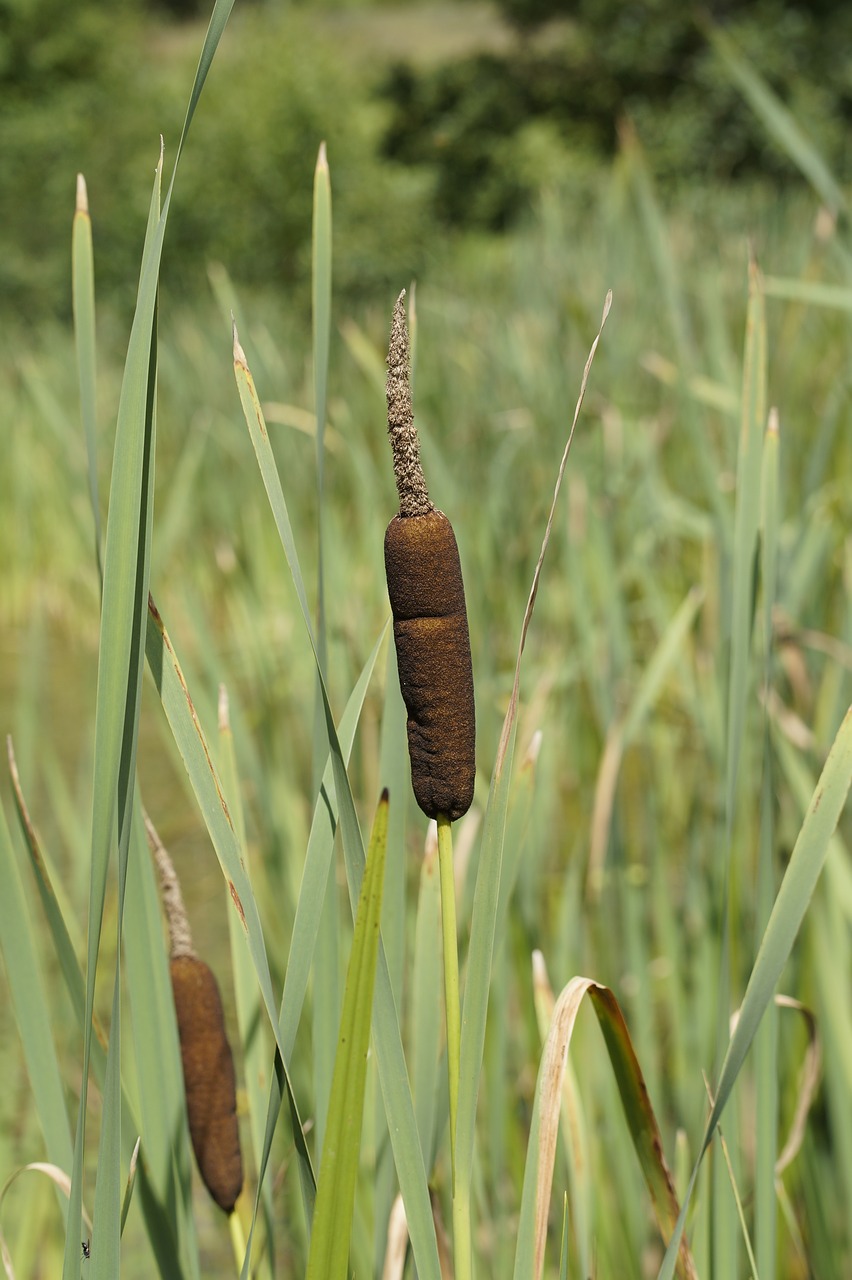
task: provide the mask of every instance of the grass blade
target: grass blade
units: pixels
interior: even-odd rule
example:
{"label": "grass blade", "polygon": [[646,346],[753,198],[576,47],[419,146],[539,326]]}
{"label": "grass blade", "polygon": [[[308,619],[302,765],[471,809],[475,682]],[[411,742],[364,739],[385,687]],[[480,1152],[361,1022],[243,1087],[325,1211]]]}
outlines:
{"label": "grass blade", "polygon": [[[260,1171],[263,1148],[266,1081],[271,1053],[268,1036],[262,1018],[261,1001],[255,972],[235,913],[228,911],[228,920],[231,963],[238,1025],[243,1054],[245,1082],[252,1142],[258,1179],[258,1196],[262,1194],[266,1239],[265,1267],[271,1277],[275,1268],[271,1187],[263,1181]],[[219,692],[219,741],[221,749],[222,780],[240,849],[249,875],[250,867],[241,794],[241,788],[233,735],[230,724],[228,694],[223,684]]]}
{"label": "grass blade", "polygon": [[379,804],[362,884],[349,963],[329,1107],[327,1141],[323,1150],[307,1275],[309,1280],[341,1280],[346,1276],[360,1147],[374,987],[379,944],[384,872],[387,847],[388,795],[385,791]]}
{"label": "grass blade", "polygon": [[[54,1043],[50,1031],[52,1019],[42,975],[33,943],[34,933],[26,902],[26,897],[4,811],[0,805],[0,882],[4,886],[0,898],[0,945],[32,1090],[49,1161],[66,1171],[72,1167],[73,1149],[64,1090]],[[62,1208],[66,1213],[66,1203],[63,1199]]]}
{"label": "grass blade", "polygon": [[75,341],[76,345],[81,416],[86,440],[89,488],[93,517],[95,553],[99,579],[103,584],[102,540],[97,468],[96,365],[94,268],[92,241],[92,228],[85,181],[82,174],[78,174],[76,206],[72,234],[72,287]]}

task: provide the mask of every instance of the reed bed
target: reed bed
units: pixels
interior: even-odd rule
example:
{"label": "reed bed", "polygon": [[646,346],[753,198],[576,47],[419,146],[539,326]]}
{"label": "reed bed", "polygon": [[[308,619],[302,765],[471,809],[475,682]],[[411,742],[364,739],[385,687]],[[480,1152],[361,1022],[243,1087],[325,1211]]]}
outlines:
{"label": "reed bed", "polygon": [[[31,354],[6,345],[1,363],[9,462],[0,475],[4,721],[12,739],[0,821],[0,934],[9,998],[0,1008],[7,1094],[0,1106],[0,1222],[9,1274],[216,1276],[672,1276],[845,1276],[851,1267],[852,1124],[848,1110],[852,904],[846,800],[852,769],[852,627],[847,364],[850,258],[837,185],[779,105],[740,60],[731,73],[814,187],[782,207],[725,205],[694,221],[665,210],[630,134],[591,211],[545,190],[536,220],[514,239],[469,250],[408,293],[413,403],[429,497],[404,519],[433,521],[432,505],[451,513],[465,590],[445,611],[456,639],[465,609],[475,696],[463,661],[463,735],[451,715],[429,719],[460,791],[418,793],[425,766],[405,722],[423,706],[403,696],[420,659],[392,645],[381,543],[398,503],[385,433],[386,356],[392,304],[335,316],[331,265],[333,159],[320,149],[315,177],[312,316],[245,294],[219,265],[196,308],[159,313],[159,266],[173,190],[158,167],[124,369],[97,345],[90,211],[81,185],[73,232],[76,344],[62,334]],[[141,800],[173,855],[234,1053],[242,1170],[212,1204],[192,1168],[193,1104],[181,1012]],[[176,161],[231,6],[216,3]]]}

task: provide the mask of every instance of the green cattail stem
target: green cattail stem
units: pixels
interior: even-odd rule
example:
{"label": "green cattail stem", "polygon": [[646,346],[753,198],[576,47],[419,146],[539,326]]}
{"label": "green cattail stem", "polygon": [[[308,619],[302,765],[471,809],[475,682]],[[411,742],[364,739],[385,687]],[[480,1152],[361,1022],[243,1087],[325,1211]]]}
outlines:
{"label": "green cattail stem", "polygon": [[460,1049],[460,1006],[457,931],[451,820],[441,813],[437,819],[438,845],[442,914],[443,955],[449,1096],[449,1119],[453,1205],[453,1235],[454,1273],[457,1280],[471,1280],[471,1232],[469,1187],[464,1187],[456,1180],[456,1135],[459,1083]]}
{"label": "green cattail stem", "polygon": [[453,1188],[455,1192],[456,1123],[459,1085],[460,1041],[460,1008],[455,893],[451,821],[443,814],[437,818],[443,945],[443,956],[449,1097],[450,1141]]}

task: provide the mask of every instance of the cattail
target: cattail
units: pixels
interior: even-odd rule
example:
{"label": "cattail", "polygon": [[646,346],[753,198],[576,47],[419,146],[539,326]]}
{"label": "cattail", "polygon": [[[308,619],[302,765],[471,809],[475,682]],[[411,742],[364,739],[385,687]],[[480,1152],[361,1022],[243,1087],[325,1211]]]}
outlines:
{"label": "cattail", "polygon": [[450,521],[430,501],[419,457],[419,441],[414,424],[409,375],[409,344],[402,292],[394,308],[389,346],[387,388],[388,422],[400,508],[386,530],[384,550],[388,590],[392,612],[401,691],[408,712],[407,728],[413,790],[418,804],[431,819],[442,815],[453,821],[463,815],[472,804],[475,776],[475,713],[471,655],[462,575],[457,545]]}
{"label": "cattail", "polygon": [[193,950],[190,930],[175,869],[147,814],[145,825],[159,874],[170,939],[170,972],[179,1035],[190,1136],[201,1176],[213,1200],[227,1215],[231,1213],[242,1188],[243,1175],[236,1107],[236,1081],[233,1059],[225,1028],[223,1009],[217,982],[210,968]]}

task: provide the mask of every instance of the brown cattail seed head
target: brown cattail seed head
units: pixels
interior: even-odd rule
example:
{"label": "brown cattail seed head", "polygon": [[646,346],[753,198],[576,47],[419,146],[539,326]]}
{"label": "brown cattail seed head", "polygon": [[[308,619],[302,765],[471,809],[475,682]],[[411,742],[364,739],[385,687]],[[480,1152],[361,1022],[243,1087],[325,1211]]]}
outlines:
{"label": "brown cattail seed head", "polygon": [[431,819],[443,815],[454,821],[463,815],[472,804],[475,776],[475,712],[471,654],[461,567],[456,540],[449,520],[430,503],[419,459],[419,445],[413,419],[408,370],[408,339],[402,294],[394,307],[388,362],[388,419],[400,508],[385,533],[385,566],[392,613],[401,690],[408,714],[407,727],[413,791],[420,807]]}
{"label": "brown cattail seed head", "polygon": [[196,956],[178,955],[171,958],[170,969],[181,1051],[190,1136],[201,1176],[216,1204],[227,1214],[231,1213],[242,1188],[243,1176],[236,1109],[236,1084],[233,1060],[225,1029],[223,1010],[217,982],[210,968]]}

